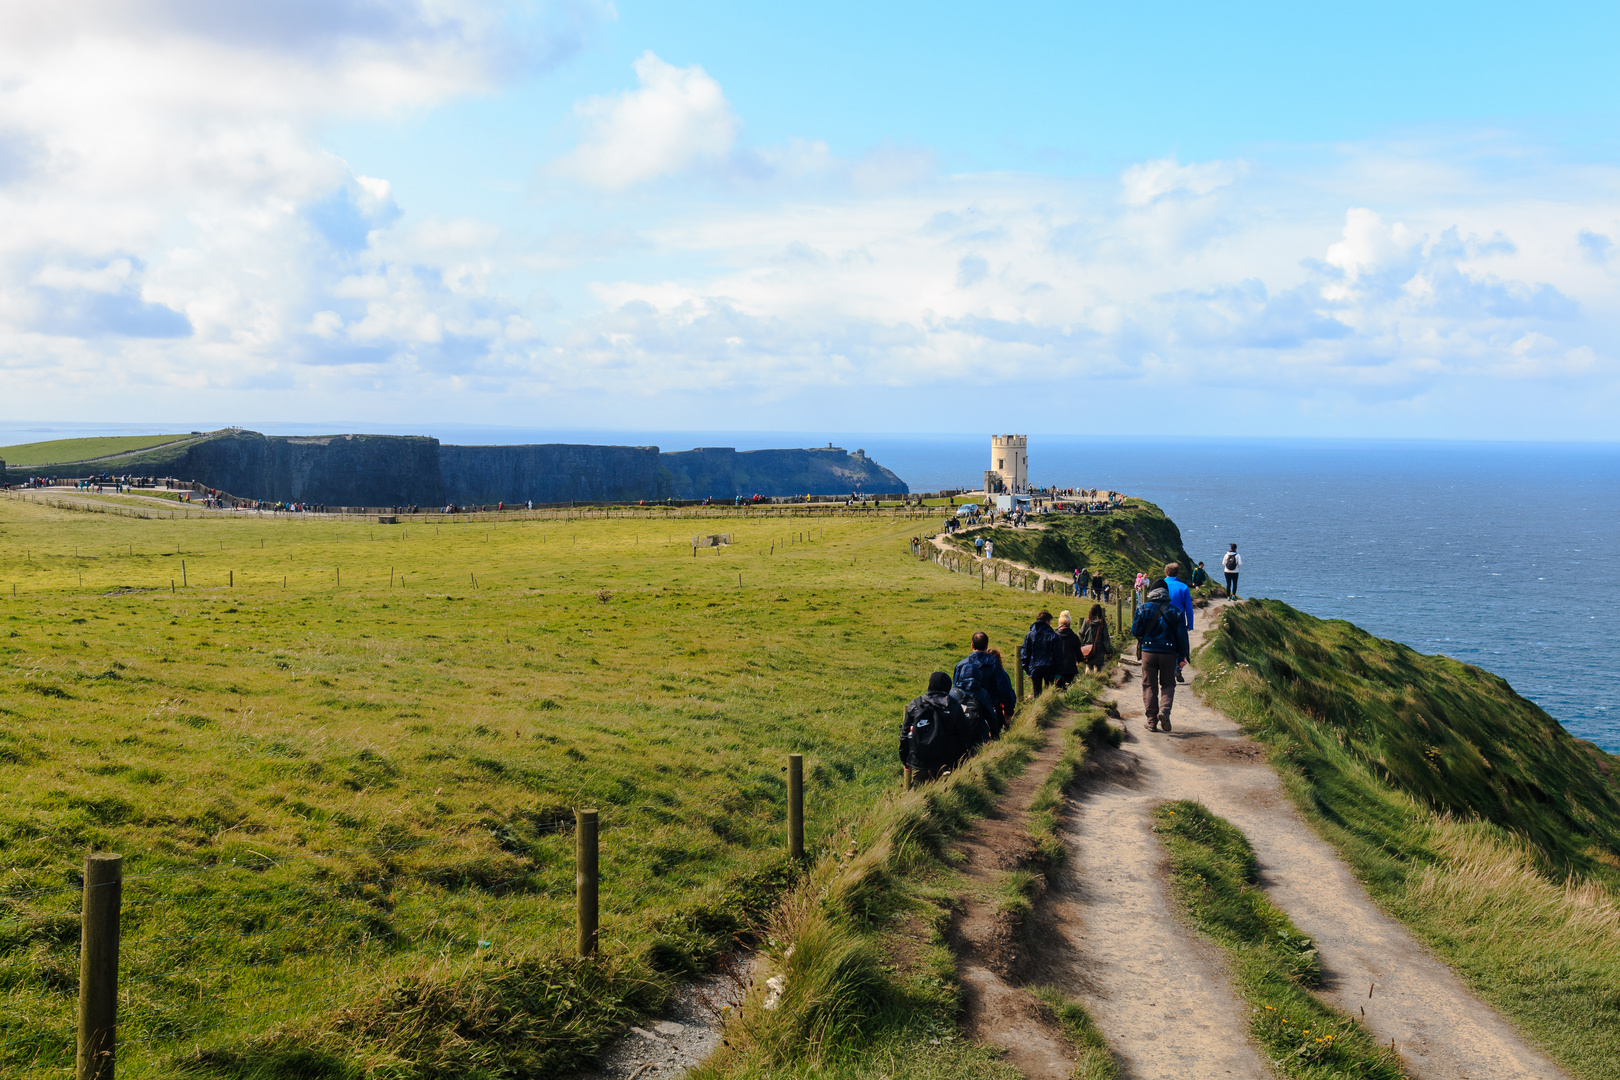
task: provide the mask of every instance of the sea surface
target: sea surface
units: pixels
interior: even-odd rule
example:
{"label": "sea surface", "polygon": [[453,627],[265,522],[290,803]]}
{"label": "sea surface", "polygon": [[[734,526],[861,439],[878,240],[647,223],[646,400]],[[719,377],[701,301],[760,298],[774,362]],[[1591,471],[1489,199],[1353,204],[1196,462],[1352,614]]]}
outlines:
{"label": "sea surface", "polygon": [[[1158,503],[1180,525],[1186,549],[1219,579],[1219,556],[1235,541],[1244,559],[1239,594],[1279,598],[1316,616],[1349,619],[1373,633],[1491,669],[1581,737],[1620,754],[1620,701],[1615,674],[1620,665],[1620,550],[1620,443],[1518,443],[1366,440],[1097,438],[1030,435],[1030,473],[1035,484],[1116,489]],[[659,446],[667,451],[717,445],[745,449],[833,444],[865,452],[900,475],[914,491],[974,486],[989,461],[988,435],[940,436],[828,433],[594,431],[441,425],[326,425],[247,424],[268,433],[293,434],[354,430],[433,435],[452,443],[592,442]],[[0,445],[51,438],[172,430],[161,425],[0,424]]]}

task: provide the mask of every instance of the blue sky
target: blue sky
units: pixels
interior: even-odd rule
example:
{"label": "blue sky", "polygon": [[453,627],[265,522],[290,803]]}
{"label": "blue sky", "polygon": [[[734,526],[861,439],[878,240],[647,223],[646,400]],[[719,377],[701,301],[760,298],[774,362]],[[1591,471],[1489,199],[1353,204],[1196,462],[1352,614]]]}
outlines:
{"label": "blue sky", "polygon": [[360,426],[434,421],[600,429],[934,430],[943,414],[978,428],[1133,432],[1139,401],[1164,403],[1179,433],[1612,439],[1620,391],[1620,102],[1607,44],[1620,38],[1620,13],[1597,5],[1155,5],[920,5],[294,0],[269,8],[239,0],[106,0],[0,18],[0,419],[339,418]]}

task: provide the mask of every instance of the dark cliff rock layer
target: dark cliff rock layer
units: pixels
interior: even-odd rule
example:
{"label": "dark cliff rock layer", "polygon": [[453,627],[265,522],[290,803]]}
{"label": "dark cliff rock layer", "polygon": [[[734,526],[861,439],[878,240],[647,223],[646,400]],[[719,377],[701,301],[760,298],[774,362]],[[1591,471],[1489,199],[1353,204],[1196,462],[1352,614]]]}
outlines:
{"label": "dark cliff rock layer", "polygon": [[665,454],[653,447],[546,444],[509,446],[442,446],[435,438],[374,435],[281,437],[231,429],[170,446],[81,463],[7,468],[7,482],[18,483],[30,476],[82,477],[90,473],[168,477],[197,482],[241,498],[308,502],[333,506],[484,505],[496,503],[619,502],[736,497],[908,492],[905,482],[858,450],[851,454],[837,448],[737,451],[731,448],[705,448]]}
{"label": "dark cliff rock layer", "polygon": [[684,499],[798,495],[839,495],[858,491],[885,494],[909,492],[909,488],[896,474],[866,457],[861,449],[851,454],[838,447],[807,449],[772,449],[741,452],[731,448],[705,448],[660,454],[661,462],[668,473],[672,497]]}
{"label": "dark cliff rock layer", "polygon": [[532,502],[607,501],[621,502],[661,498],[658,448],[559,444],[501,446],[439,446],[439,473],[447,501],[469,505]]}

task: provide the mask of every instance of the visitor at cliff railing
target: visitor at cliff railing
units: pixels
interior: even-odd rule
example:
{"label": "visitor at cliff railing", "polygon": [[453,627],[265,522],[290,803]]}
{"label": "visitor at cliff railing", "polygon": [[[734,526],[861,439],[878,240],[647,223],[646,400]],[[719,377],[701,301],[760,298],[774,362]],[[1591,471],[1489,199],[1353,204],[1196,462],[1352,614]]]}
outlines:
{"label": "visitor at cliff railing", "polygon": [[1063,646],[1062,665],[1055,684],[1059,690],[1067,689],[1078,675],[1080,659],[1080,642],[1073,629],[1071,612],[1064,610],[1059,613],[1057,634]]}
{"label": "visitor at cliff railing", "polygon": [[970,653],[954,667],[952,695],[962,701],[970,721],[982,720],[987,738],[998,738],[1006,726],[1017,703],[1011,680],[1002,666],[999,653],[989,649],[989,637],[981,631],[973,634],[970,641]]}
{"label": "visitor at cliff railing", "polygon": [[1142,652],[1141,671],[1145,720],[1149,731],[1171,731],[1171,715],[1179,666],[1189,659],[1189,644],[1185,623],[1179,612],[1170,605],[1170,593],[1162,580],[1150,583],[1144,603],[1137,608],[1130,631],[1140,643]]}
{"label": "visitor at cliff railing", "polygon": [[1019,650],[1020,665],[1032,679],[1034,695],[1039,695],[1046,686],[1054,682],[1061,672],[1063,648],[1061,640],[1051,626],[1051,613],[1044,610],[1038,613]]}
{"label": "visitor at cliff railing", "polygon": [[1104,609],[1101,604],[1093,604],[1086,620],[1081,624],[1077,634],[1079,640],[1081,660],[1089,672],[1100,673],[1111,650],[1110,636]]}
{"label": "visitor at cliff railing", "polygon": [[970,752],[970,723],[961,705],[951,697],[952,677],[944,672],[935,672],[930,675],[927,691],[906,705],[900,730],[899,755],[903,768],[912,782],[927,781],[946,773]]}

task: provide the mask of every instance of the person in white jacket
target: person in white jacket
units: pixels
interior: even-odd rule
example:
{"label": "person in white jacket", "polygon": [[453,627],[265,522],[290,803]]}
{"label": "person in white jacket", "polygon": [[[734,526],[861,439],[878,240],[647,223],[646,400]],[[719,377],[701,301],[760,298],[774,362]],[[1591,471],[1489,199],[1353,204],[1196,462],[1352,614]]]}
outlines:
{"label": "person in white jacket", "polygon": [[1222,567],[1225,578],[1225,586],[1228,594],[1232,599],[1237,599],[1237,586],[1239,573],[1242,563],[1241,557],[1238,553],[1236,544],[1232,543],[1222,561]]}

